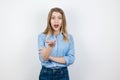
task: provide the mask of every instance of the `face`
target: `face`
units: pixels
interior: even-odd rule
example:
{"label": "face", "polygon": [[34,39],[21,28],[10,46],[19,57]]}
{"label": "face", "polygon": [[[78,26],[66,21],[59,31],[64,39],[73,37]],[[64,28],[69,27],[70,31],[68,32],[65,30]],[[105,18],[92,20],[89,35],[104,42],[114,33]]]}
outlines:
{"label": "face", "polygon": [[53,29],[53,30],[59,32],[62,25],[62,15],[58,12],[53,12],[51,18],[51,25]]}

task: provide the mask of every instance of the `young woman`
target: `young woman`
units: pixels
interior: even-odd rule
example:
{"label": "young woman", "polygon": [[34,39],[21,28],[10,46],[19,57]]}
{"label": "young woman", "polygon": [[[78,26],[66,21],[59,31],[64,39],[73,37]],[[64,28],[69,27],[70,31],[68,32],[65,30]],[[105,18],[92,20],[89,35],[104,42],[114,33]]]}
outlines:
{"label": "young woman", "polygon": [[40,80],[69,80],[69,73],[67,67],[73,63],[75,59],[74,52],[74,43],[72,35],[68,34],[66,28],[66,20],[65,15],[62,9],[56,7],[51,9],[48,15],[47,26],[44,32],[40,34],[39,33],[38,40],[39,57],[39,58],[41,62],[42,68],[40,72],[39,79]]}

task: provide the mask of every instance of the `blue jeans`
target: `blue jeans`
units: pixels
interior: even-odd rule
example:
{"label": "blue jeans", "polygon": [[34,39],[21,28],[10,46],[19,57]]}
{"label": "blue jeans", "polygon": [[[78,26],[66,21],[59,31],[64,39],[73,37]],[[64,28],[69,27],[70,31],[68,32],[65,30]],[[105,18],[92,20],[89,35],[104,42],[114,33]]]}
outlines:
{"label": "blue jeans", "polygon": [[69,80],[69,75],[67,67],[65,67],[57,69],[52,69],[44,67],[43,66],[40,72],[39,79],[40,80]]}

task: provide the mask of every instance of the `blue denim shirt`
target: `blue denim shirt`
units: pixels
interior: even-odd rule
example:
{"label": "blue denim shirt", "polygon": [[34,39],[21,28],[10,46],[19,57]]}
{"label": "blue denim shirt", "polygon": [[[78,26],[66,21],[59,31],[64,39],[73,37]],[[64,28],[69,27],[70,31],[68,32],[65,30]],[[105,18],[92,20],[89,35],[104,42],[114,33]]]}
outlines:
{"label": "blue denim shirt", "polygon": [[[49,55],[59,57],[64,57],[64,58],[66,62],[66,64],[59,63],[49,60],[49,59],[46,61],[43,60],[40,51],[39,54],[39,58],[41,62],[42,65],[49,68],[66,67],[73,63],[75,59],[74,53],[75,55],[74,48],[74,41],[72,35],[68,34],[69,42],[65,42],[63,39],[63,35],[61,33],[56,36],[58,37],[56,37],[53,35],[49,36],[47,39],[50,40],[56,40],[56,43],[52,50],[51,54]],[[46,35],[42,33],[40,35],[39,33],[38,40],[38,50],[42,49],[43,48],[48,46],[47,42],[46,44]]]}

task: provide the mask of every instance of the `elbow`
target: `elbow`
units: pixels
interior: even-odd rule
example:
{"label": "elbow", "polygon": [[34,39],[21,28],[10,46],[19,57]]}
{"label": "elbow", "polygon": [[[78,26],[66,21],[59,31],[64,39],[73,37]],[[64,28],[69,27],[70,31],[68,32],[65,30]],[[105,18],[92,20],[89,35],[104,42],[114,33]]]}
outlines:
{"label": "elbow", "polygon": [[48,62],[48,59],[41,58],[40,62],[41,61],[43,63]]}
{"label": "elbow", "polygon": [[73,56],[69,57],[71,56],[67,57],[65,57],[65,62],[67,66],[68,66],[74,63],[75,59],[75,57]]}
{"label": "elbow", "polygon": [[42,61],[44,62],[48,61],[48,57],[44,56],[42,56]]}
{"label": "elbow", "polygon": [[49,61],[48,60],[48,58],[44,57],[41,55],[39,55],[39,60],[44,63],[45,62]]}
{"label": "elbow", "polygon": [[72,58],[69,62],[68,65],[70,65],[74,63],[75,59],[76,58]]}

